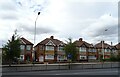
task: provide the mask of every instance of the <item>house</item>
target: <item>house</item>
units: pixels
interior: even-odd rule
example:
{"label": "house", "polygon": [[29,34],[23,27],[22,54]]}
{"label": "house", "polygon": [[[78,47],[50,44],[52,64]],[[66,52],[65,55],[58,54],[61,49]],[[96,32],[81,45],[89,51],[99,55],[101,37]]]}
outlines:
{"label": "house", "polygon": [[113,54],[120,55],[120,43],[118,43],[118,44],[113,47],[115,47],[117,52],[113,52],[115,53]]}
{"label": "house", "polygon": [[36,52],[35,56],[37,61],[40,62],[54,62],[61,61],[65,59],[65,50],[64,52],[63,48],[65,44],[61,41],[57,39],[54,39],[54,36],[49,37],[51,38],[47,38],[42,41],[35,46],[35,52],[36,50],[35,54]]}
{"label": "house", "polygon": [[84,41],[83,40],[81,37],[80,39],[75,41],[76,46],[78,49],[79,50],[77,60],[80,61],[85,61],[92,60],[96,60],[96,56],[97,54],[95,49],[93,45],[88,43]]}
{"label": "house", "polygon": [[22,37],[21,39],[20,37],[20,45],[21,43],[20,47],[21,51],[20,57],[20,61],[32,61],[32,55],[33,47],[33,43],[32,43],[26,39]]}
{"label": "house", "polygon": [[96,44],[95,47],[97,50],[97,57],[98,61],[100,59],[106,59],[110,58],[111,54],[116,51],[116,48],[115,47],[108,44],[103,41],[101,41],[101,42]]}

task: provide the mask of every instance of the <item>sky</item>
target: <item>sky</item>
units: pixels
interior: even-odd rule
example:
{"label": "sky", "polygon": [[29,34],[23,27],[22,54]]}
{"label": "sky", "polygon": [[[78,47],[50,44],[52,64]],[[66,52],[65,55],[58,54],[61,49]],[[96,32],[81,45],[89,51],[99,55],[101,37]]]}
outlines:
{"label": "sky", "polygon": [[[120,0],[6,0],[0,0],[0,47],[6,43],[11,37],[16,29],[19,36],[25,38],[33,43],[34,43],[35,22],[35,19],[36,21],[36,34],[35,45],[46,38],[49,38],[50,36],[54,36],[55,39],[58,39],[64,42],[70,38],[72,38],[73,41],[78,40],[80,39],[78,38],[83,38],[83,40],[89,43],[94,44],[95,44],[103,40],[107,43],[110,44],[112,41],[114,45],[118,43],[118,1]],[[38,12],[41,12],[37,20],[36,19]]]}

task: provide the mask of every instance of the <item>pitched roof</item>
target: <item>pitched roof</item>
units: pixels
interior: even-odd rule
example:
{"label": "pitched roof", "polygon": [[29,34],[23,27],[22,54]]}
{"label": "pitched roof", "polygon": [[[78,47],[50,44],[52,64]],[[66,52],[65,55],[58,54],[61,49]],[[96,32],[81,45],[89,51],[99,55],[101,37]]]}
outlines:
{"label": "pitched roof", "polygon": [[102,42],[103,44],[103,48],[115,48],[115,47],[108,44],[103,41],[101,41],[101,42],[96,44],[95,47],[98,48],[102,48]]}
{"label": "pitched roof", "polygon": [[120,49],[120,43],[118,43],[118,44],[113,47],[116,47],[118,49]]}
{"label": "pitched roof", "polygon": [[22,37],[21,39],[20,37],[21,43],[21,44],[25,44],[32,45],[34,44],[32,43],[26,39]]}
{"label": "pitched roof", "polygon": [[50,41],[51,41],[56,45],[60,45],[62,42],[63,45],[66,44],[61,41],[57,39],[53,39],[55,38],[52,36],[49,38],[47,38],[42,41],[35,46],[40,45],[45,45]]}
{"label": "pitched roof", "polygon": [[75,45],[81,47],[83,45],[85,45],[87,47],[93,47],[93,45],[86,42],[82,40],[82,38],[78,39],[80,40],[77,40],[73,43],[77,44]]}

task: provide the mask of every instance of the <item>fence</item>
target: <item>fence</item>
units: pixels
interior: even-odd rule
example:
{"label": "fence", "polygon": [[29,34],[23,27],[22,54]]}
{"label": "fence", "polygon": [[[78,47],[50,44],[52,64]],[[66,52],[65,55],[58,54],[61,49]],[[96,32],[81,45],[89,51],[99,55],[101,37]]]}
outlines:
{"label": "fence", "polygon": [[70,70],[68,69],[72,70],[87,69],[95,69],[110,68],[119,68],[119,64],[120,64],[119,62],[109,62],[107,63],[71,63],[57,64],[33,64],[35,65],[31,64],[23,65],[18,65],[6,66],[2,66],[2,72],[12,72],[27,71],[33,71],[40,70],[38,71],[52,70]]}

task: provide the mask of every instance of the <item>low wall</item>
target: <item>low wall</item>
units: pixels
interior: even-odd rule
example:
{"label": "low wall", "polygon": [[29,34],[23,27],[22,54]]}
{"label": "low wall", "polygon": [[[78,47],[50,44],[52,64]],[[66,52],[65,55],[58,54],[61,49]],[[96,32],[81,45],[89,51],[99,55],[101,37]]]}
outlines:
{"label": "low wall", "polygon": [[118,68],[120,63],[118,62],[110,62],[112,63],[108,62],[110,63],[73,63],[59,64],[36,64],[32,65],[34,64],[24,65],[12,65],[11,67],[9,66],[2,66],[2,72],[12,72],[27,71],[33,71],[34,69],[34,71],[38,70],[42,71],[49,70],[66,70],[71,69],[72,70],[87,69],[94,69],[99,68],[97,69],[106,68]]}

